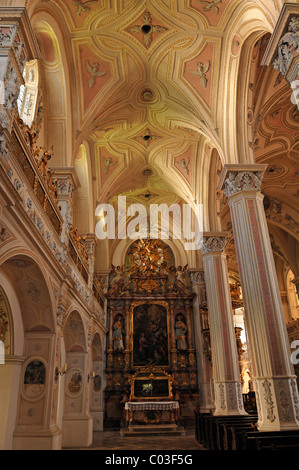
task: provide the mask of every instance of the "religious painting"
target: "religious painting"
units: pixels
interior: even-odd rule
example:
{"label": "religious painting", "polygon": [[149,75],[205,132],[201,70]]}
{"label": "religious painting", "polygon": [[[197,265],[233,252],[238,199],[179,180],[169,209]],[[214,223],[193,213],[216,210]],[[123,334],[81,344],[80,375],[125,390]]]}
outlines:
{"label": "religious painting", "polygon": [[132,320],[133,342],[132,348],[133,358],[133,366],[137,366],[141,367],[149,364],[153,364],[157,366],[169,366],[169,347],[168,324],[168,319],[167,302],[162,302],[160,303],[143,303],[132,307]]}
{"label": "religious painting", "polygon": [[81,389],[82,381],[82,377],[81,372],[74,372],[72,375],[70,380],[68,384],[68,389],[70,393],[75,394],[79,393]]}
{"label": "religious painting", "polygon": [[172,386],[173,382],[173,377],[159,367],[159,368],[153,365],[149,365],[149,366],[141,370],[137,371],[134,375],[130,376],[128,380],[131,387],[130,395],[130,399],[152,399],[154,398],[159,399],[166,398],[170,399],[173,398]]}
{"label": "religious painting", "polygon": [[144,380],[136,380],[134,386],[134,394],[135,398],[169,398],[169,379],[158,379],[154,380],[150,379]]}
{"label": "religious painting", "polygon": [[25,385],[39,384],[45,384],[45,376],[46,372],[44,364],[40,361],[36,360],[30,362],[27,366],[25,371],[24,382]]}
{"label": "religious painting", "polygon": [[95,392],[99,392],[101,389],[101,377],[100,375],[96,375],[94,379],[94,387],[93,387]]}

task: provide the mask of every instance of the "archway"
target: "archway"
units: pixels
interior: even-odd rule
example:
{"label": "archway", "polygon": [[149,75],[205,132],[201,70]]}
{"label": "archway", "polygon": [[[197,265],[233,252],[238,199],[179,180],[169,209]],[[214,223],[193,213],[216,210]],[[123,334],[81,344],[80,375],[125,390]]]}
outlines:
{"label": "archway", "polygon": [[3,447],[17,449],[59,449],[61,445],[61,433],[53,421],[50,413],[45,410],[52,410],[53,390],[54,358],[55,350],[55,326],[53,314],[53,303],[46,278],[39,263],[28,255],[14,255],[3,262],[0,268],[0,283],[7,315],[8,327],[6,332],[10,337],[5,343],[6,347],[4,364],[1,368],[1,378],[6,385],[6,393],[1,394],[1,406],[9,418],[2,428],[1,438]]}
{"label": "archway", "polygon": [[89,447],[92,442],[93,420],[89,413],[88,394],[88,357],[86,335],[84,324],[82,318],[76,309],[69,314],[63,332],[66,356],[66,360],[67,368],[65,376],[64,391],[64,411],[62,423],[62,441],[63,447]]}

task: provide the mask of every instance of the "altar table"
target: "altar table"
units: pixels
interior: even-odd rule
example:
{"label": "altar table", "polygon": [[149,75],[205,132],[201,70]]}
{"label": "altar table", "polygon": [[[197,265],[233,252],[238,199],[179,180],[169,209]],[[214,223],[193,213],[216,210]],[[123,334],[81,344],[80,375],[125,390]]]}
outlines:
{"label": "altar table", "polygon": [[[151,401],[145,402],[125,402],[126,421],[131,424],[133,420],[134,421],[140,421],[140,420],[144,423],[156,423],[168,421],[174,423],[178,417],[179,403],[176,401],[163,401],[159,402]],[[165,417],[165,412],[169,412],[168,417]],[[149,412],[153,412],[151,417]]]}

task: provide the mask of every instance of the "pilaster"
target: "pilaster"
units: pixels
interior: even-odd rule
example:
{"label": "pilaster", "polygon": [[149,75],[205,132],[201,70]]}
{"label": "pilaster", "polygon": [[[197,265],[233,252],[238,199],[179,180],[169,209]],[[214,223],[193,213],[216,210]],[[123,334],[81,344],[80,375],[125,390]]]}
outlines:
{"label": "pilaster", "polygon": [[226,256],[224,252],[226,243],[226,233],[203,233],[202,255],[205,275],[209,316],[214,382],[215,404],[214,416],[227,415],[246,415],[243,403],[237,349],[234,327],[229,281],[227,267]]}
{"label": "pilaster", "polygon": [[194,271],[190,272],[190,275],[192,290],[195,294],[193,301],[193,307],[194,329],[195,333],[194,337],[195,341],[195,346],[197,357],[197,367],[199,390],[199,408],[201,413],[208,413],[215,408],[211,388],[212,370],[210,358],[203,353],[204,349],[204,339],[202,331],[202,327],[200,306],[205,301],[206,297],[204,275],[203,269],[202,271]]}

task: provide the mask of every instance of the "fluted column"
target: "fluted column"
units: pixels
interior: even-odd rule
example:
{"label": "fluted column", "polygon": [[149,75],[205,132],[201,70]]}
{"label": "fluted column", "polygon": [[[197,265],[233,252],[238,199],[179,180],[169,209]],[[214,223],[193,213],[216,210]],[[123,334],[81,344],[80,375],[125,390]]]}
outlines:
{"label": "fluted column", "polygon": [[212,395],[211,384],[212,372],[211,363],[208,357],[203,353],[204,349],[204,340],[202,332],[200,306],[205,300],[205,292],[204,271],[191,271],[190,276],[192,285],[192,289],[195,294],[193,302],[194,330],[194,338],[195,342],[197,371],[198,375],[199,393],[199,408],[201,413],[207,413],[214,408],[214,404]]}
{"label": "fluted column", "polygon": [[230,290],[227,267],[226,256],[224,252],[226,239],[224,233],[218,234],[209,233],[203,235],[202,255],[205,275],[210,327],[211,346],[212,352],[214,385],[215,399],[215,410],[214,415],[243,415],[247,414],[244,409],[242,396],[238,357],[235,335]]}
{"label": "fluted column", "polygon": [[267,165],[225,165],[220,179],[219,186],[228,198],[228,204],[230,208],[245,308],[245,318],[253,369],[259,417],[258,426],[259,430],[266,431],[289,429],[297,429],[299,424],[299,400],[297,386],[291,362],[291,355],[274,261],[263,203],[263,196],[260,191],[262,178]]}

